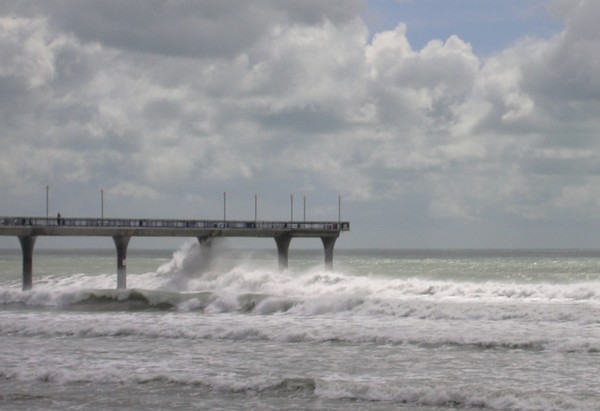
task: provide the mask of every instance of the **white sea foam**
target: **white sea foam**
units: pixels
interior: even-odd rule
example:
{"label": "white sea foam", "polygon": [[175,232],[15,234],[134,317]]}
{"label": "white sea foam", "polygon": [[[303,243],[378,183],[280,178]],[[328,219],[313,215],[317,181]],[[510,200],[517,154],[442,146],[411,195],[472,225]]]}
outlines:
{"label": "white sea foam", "polygon": [[595,405],[591,402],[574,400],[560,395],[554,394],[535,395],[534,393],[523,394],[507,391],[495,391],[491,388],[483,389],[476,387],[470,387],[450,388],[446,385],[433,386],[429,385],[411,386],[374,382],[334,380],[318,382],[315,394],[325,398],[376,401],[382,401],[392,404],[398,403],[408,405],[447,407],[453,409],[466,407],[479,409],[502,410],[552,411],[573,410],[593,410]]}
{"label": "white sea foam", "polygon": [[[118,335],[171,338],[243,340],[249,339],[279,342],[305,341],[310,342],[344,341],[382,344],[472,347],[480,349],[515,349],[594,353],[600,351],[600,345],[593,330],[600,320],[600,282],[583,282],[574,284],[448,281],[368,275],[341,271],[328,272],[319,267],[282,272],[243,261],[225,269],[217,262],[208,268],[197,247],[189,243],[173,254],[173,259],[153,272],[129,275],[128,282],[134,289],[114,290],[114,274],[48,276],[36,284],[33,290],[22,292],[16,284],[0,287],[0,304],[27,307],[56,307],[72,310],[110,311],[100,325],[93,327],[68,320],[56,326],[56,318],[48,324],[10,321],[0,325],[0,332],[24,336],[45,335],[111,336]],[[199,312],[209,315],[245,313],[266,316],[281,314],[289,318],[290,326],[283,329],[244,324],[241,328],[235,323],[225,325],[182,328],[163,323],[136,325],[135,316],[127,320],[128,328],[109,320],[115,312],[128,313],[157,309],[192,314]],[[298,328],[295,318],[340,319],[336,329],[326,328],[305,329]]]}
{"label": "white sea foam", "polygon": [[147,339],[171,339],[185,341],[262,341],[276,343],[340,343],[457,348],[471,350],[514,350],[595,353],[600,352],[600,341],[595,327],[584,327],[576,323],[562,322],[543,323],[518,320],[491,321],[439,320],[397,317],[334,316],[310,317],[294,315],[284,316],[240,316],[236,314],[202,315],[177,313],[176,321],[172,321],[169,315],[156,317],[150,312],[147,317],[138,312],[94,312],[95,324],[90,324],[85,316],[75,316],[69,312],[34,312],[24,311],[20,314],[0,312],[0,336],[52,338],[70,337],[89,338],[131,337]]}
{"label": "white sea foam", "polygon": [[[209,267],[196,244],[188,243],[175,253],[171,261],[158,267],[154,272],[128,274],[128,286],[136,290],[115,291],[115,274],[86,275],[81,273],[40,277],[32,290],[23,293],[17,283],[0,285],[0,304],[21,304],[27,306],[54,307],[68,307],[87,302],[105,304],[106,308],[121,309],[141,308],[144,303],[148,309],[160,308],[211,313],[247,312],[265,315],[280,313],[315,316],[334,314],[348,316],[362,315],[445,320],[473,320],[496,321],[514,320],[529,321],[563,321],[581,324],[596,324],[600,307],[600,282],[594,281],[563,284],[492,281],[481,282],[449,280],[434,280],[412,277],[395,278],[390,275],[381,276],[353,272],[351,268],[344,271],[327,272],[320,266],[299,270],[290,269],[283,272],[247,261],[238,261],[235,265],[217,260]],[[123,302],[121,306],[107,304],[112,302]]]}
{"label": "white sea foam", "polygon": [[135,369],[120,369],[113,364],[103,366],[99,364],[94,369],[68,368],[59,369],[43,366],[23,367],[10,372],[0,372],[0,377],[7,382],[24,383],[41,382],[53,384],[138,384],[150,387],[172,384],[191,386],[196,390],[247,394],[251,393],[258,394],[268,392],[275,392],[279,395],[301,395],[305,398],[312,396],[326,400],[343,400],[377,402],[383,402],[393,408],[399,405],[406,406],[419,406],[498,410],[529,411],[562,411],[566,410],[589,411],[595,410],[596,404],[591,400],[578,400],[559,393],[542,392],[538,393],[529,392],[525,393],[508,389],[496,390],[492,387],[454,386],[450,384],[399,384],[393,381],[383,381],[374,378],[368,379],[345,375],[335,375],[318,378],[307,376],[298,376],[264,375],[240,378],[237,373],[221,373],[216,375],[180,373],[176,374],[166,374],[162,371],[142,367]]}

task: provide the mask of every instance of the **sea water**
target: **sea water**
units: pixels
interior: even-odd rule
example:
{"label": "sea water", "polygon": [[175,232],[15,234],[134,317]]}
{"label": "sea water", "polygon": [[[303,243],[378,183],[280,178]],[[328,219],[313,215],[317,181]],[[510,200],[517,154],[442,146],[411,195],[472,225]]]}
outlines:
{"label": "sea water", "polygon": [[128,290],[116,290],[114,251],[36,251],[34,255],[34,289],[21,292],[21,256],[19,250],[0,252],[0,410],[176,409],[339,410],[600,410],[600,251],[536,251],[336,250],[334,272],[323,269],[323,251],[291,251],[289,269],[279,272],[276,253],[260,251],[224,251],[207,262],[195,242],[189,242],[176,251],[130,251],[128,259]]}

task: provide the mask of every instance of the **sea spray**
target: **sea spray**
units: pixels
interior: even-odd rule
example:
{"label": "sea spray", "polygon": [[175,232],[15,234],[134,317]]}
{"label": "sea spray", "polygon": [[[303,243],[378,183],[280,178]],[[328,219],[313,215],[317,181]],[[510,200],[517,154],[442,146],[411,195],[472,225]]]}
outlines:
{"label": "sea spray", "polygon": [[158,274],[167,278],[167,282],[162,286],[166,289],[177,290],[185,290],[190,279],[200,274],[208,265],[201,251],[198,241],[191,241],[184,244],[180,249],[173,253],[172,260],[160,266],[157,270]]}

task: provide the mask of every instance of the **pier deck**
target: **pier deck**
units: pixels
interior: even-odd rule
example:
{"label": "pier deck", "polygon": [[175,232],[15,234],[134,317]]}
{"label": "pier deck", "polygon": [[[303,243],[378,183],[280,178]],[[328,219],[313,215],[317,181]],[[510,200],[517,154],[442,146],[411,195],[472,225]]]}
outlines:
{"label": "pier deck", "polygon": [[212,239],[220,237],[274,237],[278,250],[279,266],[282,270],[288,267],[288,250],[292,238],[321,238],[324,247],[326,268],[333,269],[333,251],[336,240],[342,231],[349,231],[349,222],[335,221],[300,222],[296,221],[187,220],[176,219],[80,218],[10,216],[0,218],[0,236],[18,236],[23,253],[23,290],[32,289],[32,259],[35,242],[38,236],[107,236],[113,238],[117,252],[117,288],[126,288],[126,252],[130,237],[196,237],[208,257]]}

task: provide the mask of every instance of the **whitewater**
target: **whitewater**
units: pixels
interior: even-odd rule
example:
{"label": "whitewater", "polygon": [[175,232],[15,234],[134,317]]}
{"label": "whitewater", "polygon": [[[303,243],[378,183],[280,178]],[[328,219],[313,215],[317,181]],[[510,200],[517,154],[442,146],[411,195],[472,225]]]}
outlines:
{"label": "whitewater", "polygon": [[337,250],[334,271],[324,271],[322,250],[291,251],[289,269],[280,273],[275,252],[224,250],[206,262],[196,242],[188,242],[176,251],[131,251],[128,260],[128,290],[116,290],[115,256],[106,250],[35,251],[33,290],[21,292],[21,257],[18,249],[0,252],[0,410],[122,409],[127,410],[166,409],[347,410],[600,410],[600,250]]}

